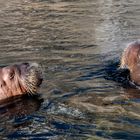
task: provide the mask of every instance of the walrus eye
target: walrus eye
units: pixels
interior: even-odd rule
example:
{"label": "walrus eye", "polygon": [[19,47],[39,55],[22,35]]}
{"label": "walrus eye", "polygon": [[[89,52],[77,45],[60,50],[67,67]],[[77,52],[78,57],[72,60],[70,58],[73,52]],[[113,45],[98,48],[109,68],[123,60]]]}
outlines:
{"label": "walrus eye", "polygon": [[9,78],[10,80],[14,78],[15,75],[13,71],[12,73],[9,74]]}

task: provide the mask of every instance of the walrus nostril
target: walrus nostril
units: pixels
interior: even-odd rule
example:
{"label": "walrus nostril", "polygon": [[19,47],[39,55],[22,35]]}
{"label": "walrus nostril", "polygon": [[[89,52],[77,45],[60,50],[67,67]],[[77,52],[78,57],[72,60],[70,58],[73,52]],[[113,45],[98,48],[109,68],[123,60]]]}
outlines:
{"label": "walrus nostril", "polygon": [[9,74],[9,79],[12,80],[14,78],[15,74],[14,72],[13,72]]}
{"label": "walrus nostril", "polygon": [[5,86],[6,84],[5,80],[4,82],[3,80],[1,86]]}
{"label": "walrus nostril", "polygon": [[25,62],[25,63],[22,64],[25,65],[29,66],[29,63]]}

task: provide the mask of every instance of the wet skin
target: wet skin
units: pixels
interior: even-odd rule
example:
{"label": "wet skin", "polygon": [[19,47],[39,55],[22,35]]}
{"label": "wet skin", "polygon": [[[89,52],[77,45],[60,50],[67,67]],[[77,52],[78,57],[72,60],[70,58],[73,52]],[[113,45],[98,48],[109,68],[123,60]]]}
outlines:
{"label": "wet skin", "polygon": [[[17,64],[4,67],[0,69],[0,100],[8,98],[14,96],[30,93],[32,91],[32,94],[35,93],[42,82],[42,77],[39,72],[37,64],[27,63],[23,63],[21,64]],[[31,75],[32,71],[35,72]],[[34,88],[33,91],[32,88],[33,88]],[[30,75],[32,76],[31,78]],[[28,85],[27,83],[28,80]],[[31,82],[33,81],[34,83]]]}
{"label": "wet skin", "polygon": [[129,69],[130,73],[130,81],[136,85],[140,86],[140,41],[137,41],[133,42],[129,44],[128,45],[124,51],[122,55],[120,68],[125,68]]}

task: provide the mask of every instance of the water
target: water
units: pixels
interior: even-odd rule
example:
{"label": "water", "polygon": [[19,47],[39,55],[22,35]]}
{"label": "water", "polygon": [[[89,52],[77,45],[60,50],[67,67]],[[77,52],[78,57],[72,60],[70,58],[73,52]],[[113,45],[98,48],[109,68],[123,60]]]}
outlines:
{"label": "water", "polygon": [[28,61],[41,63],[44,68],[44,73],[45,79],[39,92],[41,96],[34,97],[19,97],[5,102],[0,105],[0,139],[17,139],[44,140],[48,139],[53,140],[67,140],[120,139],[132,140],[140,139],[140,99],[139,90],[134,89],[121,83],[122,77],[116,72],[119,65],[119,61],[121,54],[127,43],[139,39],[140,33],[140,10],[139,8],[140,4],[139,0],[63,0],[0,0],[0,62],[1,66],[16,63]]}

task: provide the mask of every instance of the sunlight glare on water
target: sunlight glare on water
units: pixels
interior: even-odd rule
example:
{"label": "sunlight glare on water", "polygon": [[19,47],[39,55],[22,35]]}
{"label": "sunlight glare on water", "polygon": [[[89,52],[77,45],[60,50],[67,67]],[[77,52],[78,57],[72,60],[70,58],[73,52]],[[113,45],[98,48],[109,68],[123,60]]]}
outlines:
{"label": "sunlight glare on water", "polygon": [[9,105],[1,104],[0,139],[52,139],[80,140],[85,139],[89,140],[98,139],[140,139],[140,109],[139,90],[129,88],[125,88],[113,77],[113,73],[119,66],[119,60],[123,50],[128,42],[139,39],[140,33],[139,14],[140,16],[140,1],[136,0],[49,0],[0,0],[0,60],[1,66],[16,63],[29,61],[41,63],[44,69],[45,78],[42,86],[40,90],[41,96],[34,99],[22,98],[16,99]]}

